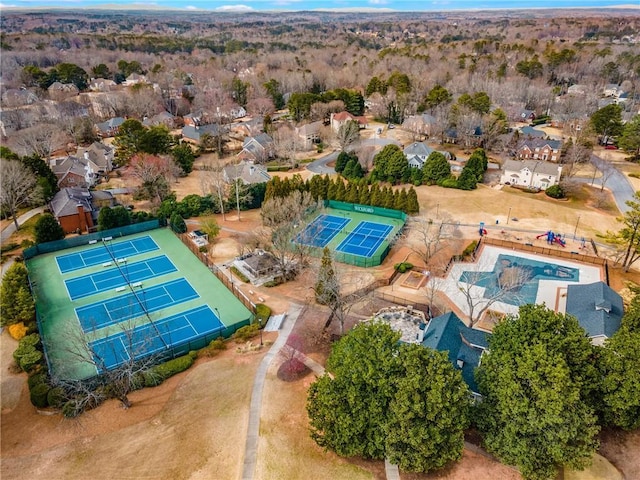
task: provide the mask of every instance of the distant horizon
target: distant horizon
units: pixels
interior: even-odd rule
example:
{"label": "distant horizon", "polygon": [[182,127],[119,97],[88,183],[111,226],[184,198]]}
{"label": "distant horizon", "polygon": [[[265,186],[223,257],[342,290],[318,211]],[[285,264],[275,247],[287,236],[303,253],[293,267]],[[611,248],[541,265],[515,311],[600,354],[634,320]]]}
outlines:
{"label": "distant horizon", "polygon": [[471,0],[433,0],[428,3],[412,0],[358,0],[347,2],[343,0],[331,0],[327,1],[309,0],[303,4],[302,0],[250,0],[234,4],[219,0],[142,0],[138,1],[116,0],[106,3],[102,0],[57,0],[55,4],[48,3],[47,0],[9,0],[6,4],[0,2],[0,9],[19,10],[90,10],[94,9],[105,10],[160,11],[164,10],[179,11],[199,11],[215,13],[253,13],[302,12],[369,13],[446,12],[496,10],[511,11],[534,10],[579,9],[601,9],[605,8],[626,9],[640,9],[640,4],[626,4],[616,0],[520,0],[514,8],[514,0],[486,0],[479,2]]}

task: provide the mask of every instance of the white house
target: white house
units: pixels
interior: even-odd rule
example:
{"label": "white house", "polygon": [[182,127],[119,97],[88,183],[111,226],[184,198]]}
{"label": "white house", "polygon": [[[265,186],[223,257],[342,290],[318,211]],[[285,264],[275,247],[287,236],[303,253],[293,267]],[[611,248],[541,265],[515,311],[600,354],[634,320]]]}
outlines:
{"label": "white house", "polygon": [[410,167],[422,168],[428,157],[434,150],[423,142],[414,142],[406,147],[403,152],[407,158],[408,163]]}
{"label": "white house", "polygon": [[500,182],[503,184],[533,188],[544,190],[551,186],[559,183],[562,171],[562,167],[548,162],[535,160],[507,160],[503,167],[503,172]]}
{"label": "white house", "polygon": [[235,165],[229,165],[223,168],[223,177],[225,182],[231,184],[240,179],[244,185],[248,185],[268,182],[271,178],[266,169],[263,165],[255,164],[250,161],[243,161]]}

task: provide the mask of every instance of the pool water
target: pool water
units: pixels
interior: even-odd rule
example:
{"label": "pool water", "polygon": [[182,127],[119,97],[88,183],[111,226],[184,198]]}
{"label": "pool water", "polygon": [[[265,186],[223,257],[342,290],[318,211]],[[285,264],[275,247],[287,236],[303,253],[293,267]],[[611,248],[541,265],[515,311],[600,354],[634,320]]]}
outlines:
{"label": "pool water", "polygon": [[535,303],[538,291],[539,280],[561,280],[567,282],[579,282],[579,269],[510,255],[500,254],[497,259],[492,271],[463,271],[458,281],[485,288],[484,297],[488,299],[500,297],[499,301],[511,305],[518,306],[531,303]]}

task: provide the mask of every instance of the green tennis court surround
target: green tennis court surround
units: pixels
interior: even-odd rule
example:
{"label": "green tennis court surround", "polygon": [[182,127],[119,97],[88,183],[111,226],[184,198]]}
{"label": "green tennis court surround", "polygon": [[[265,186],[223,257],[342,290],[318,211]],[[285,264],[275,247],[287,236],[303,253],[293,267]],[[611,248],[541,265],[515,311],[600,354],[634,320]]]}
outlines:
{"label": "green tennis court surround", "polygon": [[49,253],[37,254],[26,262],[35,298],[39,326],[49,367],[53,374],[66,379],[87,379],[130,358],[140,359],[146,357],[166,359],[206,346],[210,341],[222,335],[228,337],[241,327],[250,323],[252,314],[222,283],[169,229],[156,229],[103,241],[99,238],[83,237],[83,245],[62,251],[53,250]]}
{"label": "green tennis court surround", "polygon": [[313,247],[311,253],[316,256],[320,256],[325,246],[332,250],[336,261],[362,267],[372,267],[380,265],[384,260],[405,226],[407,215],[401,211],[365,205],[329,200],[324,202],[324,207],[323,211],[310,216],[308,223],[302,226],[291,241]]}

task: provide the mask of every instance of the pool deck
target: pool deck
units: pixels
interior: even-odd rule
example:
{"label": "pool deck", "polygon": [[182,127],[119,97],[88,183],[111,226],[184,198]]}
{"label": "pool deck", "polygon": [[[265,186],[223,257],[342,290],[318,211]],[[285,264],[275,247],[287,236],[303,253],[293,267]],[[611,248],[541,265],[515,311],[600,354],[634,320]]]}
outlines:
{"label": "pool deck", "polygon": [[[464,271],[483,272],[492,272],[500,254],[527,259],[554,265],[572,268],[579,270],[579,282],[573,282],[562,280],[539,279],[535,304],[545,304],[547,307],[564,313],[565,303],[562,293],[566,291],[566,287],[570,284],[587,284],[601,281],[603,277],[602,267],[562,259],[493,246],[483,245],[477,256],[477,262],[454,263],[439,288],[446,296],[452,304],[456,306],[455,311],[460,311],[466,318],[470,314],[466,296],[460,289],[466,290],[477,299],[475,307],[476,312],[482,309],[490,300],[484,300],[485,288],[474,285],[469,286],[459,280]],[[489,308],[493,311],[508,314],[516,314],[519,307],[495,300]]]}

